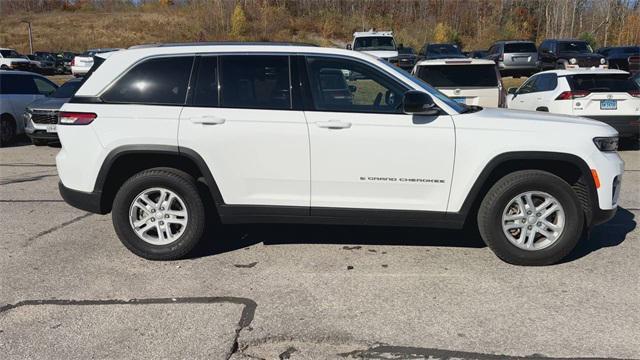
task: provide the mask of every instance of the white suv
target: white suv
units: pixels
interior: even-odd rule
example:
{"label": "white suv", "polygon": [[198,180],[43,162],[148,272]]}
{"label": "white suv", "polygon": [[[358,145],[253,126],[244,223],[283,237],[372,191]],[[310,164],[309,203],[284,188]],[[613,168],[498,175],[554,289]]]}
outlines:
{"label": "white suv", "polygon": [[478,222],[482,237],[501,259],[516,264],[540,265],[558,262],[574,248],[585,228],[608,220],[615,214],[624,164],[616,152],[617,131],[601,122],[540,113],[487,109],[457,103],[430,86],[385,61],[361,53],[337,49],[281,44],[174,44],[140,47],[113,53],[82,85],[73,98],[61,108],[58,130],[63,147],[57,157],[61,194],[70,205],[101,214],[111,213],[117,235],[132,252],[149,259],[173,259],[183,257],[200,241],[206,224],[217,219],[222,223],[299,223],[397,225],[458,228]]}
{"label": "white suv", "polygon": [[372,29],[371,30],[362,32],[353,32],[354,37],[352,43],[347,45],[347,49],[364,52],[368,54],[393,63],[397,65],[398,57],[398,48],[393,36],[393,32],[389,31],[376,31]]}
{"label": "white suv", "polygon": [[553,113],[586,117],[604,122],[612,126],[619,132],[620,136],[638,139],[640,128],[640,89],[627,72],[620,70],[591,68],[587,69],[581,69],[557,70],[545,71],[532,76],[517,89],[511,87],[507,100],[508,107],[514,109],[549,112]]}

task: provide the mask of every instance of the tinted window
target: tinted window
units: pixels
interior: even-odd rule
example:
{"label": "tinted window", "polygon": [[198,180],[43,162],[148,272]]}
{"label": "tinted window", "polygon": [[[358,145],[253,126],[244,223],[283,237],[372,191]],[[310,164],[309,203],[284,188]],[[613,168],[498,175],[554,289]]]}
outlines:
{"label": "tinted window", "polygon": [[137,65],[117,81],[113,87],[102,96],[103,100],[110,102],[137,103],[146,104],[184,104],[189,79],[193,61],[193,57],[172,57],[151,59]]}
{"label": "tinted window", "polygon": [[401,86],[390,79],[374,68],[353,60],[321,57],[307,57],[307,63],[312,95],[317,110],[331,111],[354,112],[399,113],[402,95],[405,91]]}
{"label": "tinted window", "polygon": [[24,75],[4,74],[0,76],[0,92],[3,94],[40,94],[36,85],[33,80],[33,76]]}
{"label": "tinted window", "polygon": [[518,89],[517,94],[526,94],[534,92],[536,92],[536,83],[539,77],[540,76],[535,76],[530,78]]}
{"label": "tinted window", "polygon": [[398,53],[401,54],[414,54],[414,52],[413,48],[407,47],[401,47],[403,48],[398,48]]}
{"label": "tinted window", "polygon": [[71,98],[75,93],[77,91],[81,84],[81,82],[72,80],[65,83],[61,86],[52,94],[51,93],[51,97],[56,98]]}
{"label": "tinted window", "polygon": [[557,76],[554,74],[544,74],[538,76],[538,80],[536,81],[535,86],[536,91],[550,91],[555,89],[557,85]]}
{"label": "tinted window", "polygon": [[386,36],[382,37],[364,37],[356,38],[354,42],[354,50],[396,50],[396,45],[393,37]]}
{"label": "tinted window", "polygon": [[33,79],[35,83],[39,93],[44,95],[48,95],[54,92],[57,88],[57,86],[51,82],[45,79],[38,77],[33,77]]}
{"label": "tinted window", "polygon": [[213,56],[205,57],[200,58],[195,80],[195,87],[193,99],[193,105],[198,106],[211,106],[213,107],[218,106],[218,78],[217,71],[218,73],[217,64],[218,58]]}
{"label": "tinted window", "polygon": [[447,54],[461,54],[460,50],[458,48],[451,44],[432,44],[427,46],[427,51],[430,55],[433,54],[440,54],[438,55]]}
{"label": "tinted window", "polygon": [[572,90],[595,92],[626,92],[638,90],[638,86],[625,74],[583,74],[579,75],[566,76]]}
{"label": "tinted window", "polygon": [[535,45],[532,43],[523,42],[521,43],[508,43],[504,45],[505,49],[504,52],[507,53],[532,53],[537,51]]}
{"label": "tinted window", "polygon": [[221,105],[225,107],[268,109],[289,109],[291,105],[289,71],[289,56],[247,56],[221,56],[221,84],[220,93]]}
{"label": "tinted window", "polygon": [[558,51],[561,52],[585,53],[591,53],[593,52],[590,46],[585,42],[558,42]]}
{"label": "tinted window", "polygon": [[620,48],[615,48],[610,51],[614,54],[627,55],[640,55],[640,47],[622,47]]}
{"label": "tinted window", "polygon": [[20,54],[13,50],[0,50],[0,53],[3,57],[8,58],[20,58],[21,56]]}
{"label": "tinted window", "polygon": [[419,66],[417,76],[431,85],[435,87],[498,87],[498,79],[494,65],[439,65],[437,66]]}

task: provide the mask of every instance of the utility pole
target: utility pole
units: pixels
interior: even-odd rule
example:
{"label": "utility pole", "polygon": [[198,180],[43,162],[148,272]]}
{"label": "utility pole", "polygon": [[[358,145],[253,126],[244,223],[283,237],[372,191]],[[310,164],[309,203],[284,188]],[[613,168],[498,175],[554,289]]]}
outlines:
{"label": "utility pole", "polygon": [[26,20],[22,20],[21,23],[26,23],[28,26],[29,45],[31,55],[33,54],[33,50],[32,33],[31,22]]}

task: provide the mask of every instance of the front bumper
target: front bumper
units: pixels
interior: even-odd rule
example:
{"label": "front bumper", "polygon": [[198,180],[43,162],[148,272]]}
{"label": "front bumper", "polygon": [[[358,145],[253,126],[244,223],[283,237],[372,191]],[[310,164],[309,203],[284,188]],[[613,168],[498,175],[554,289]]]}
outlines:
{"label": "front bumper", "polygon": [[90,192],[84,192],[71,189],[64,186],[62,182],[59,182],[59,191],[65,202],[74,207],[89,212],[101,214],[106,214],[108,211],[101,206],[102,193],[98,191]]}
{"label": "front bumper", "polygon": [[615,215],[617,211],[617,207],[612,209],[606,210],[598,209],[594,212],[591,225],[593,226],[605,223],[612,219]]}

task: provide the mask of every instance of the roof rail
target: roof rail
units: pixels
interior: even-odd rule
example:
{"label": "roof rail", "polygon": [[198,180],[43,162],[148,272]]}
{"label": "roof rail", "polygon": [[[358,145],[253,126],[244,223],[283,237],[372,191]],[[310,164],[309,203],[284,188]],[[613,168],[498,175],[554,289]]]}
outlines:
{"label": "roof rail", "polygon": [[171,43],[155,43],[136,45],[130,47],[127,49],[153,48],[156,47],[169,47],[192,46],[203,46],[226,45],[239,45],[254,46],[267,45],[290,46],[311,46],[315,47],[316,45],[308,43],[296,42],[271,42],[267,41],[261,42],[251,42],[229,41],[216,41],[214,42],[193,42]]}

